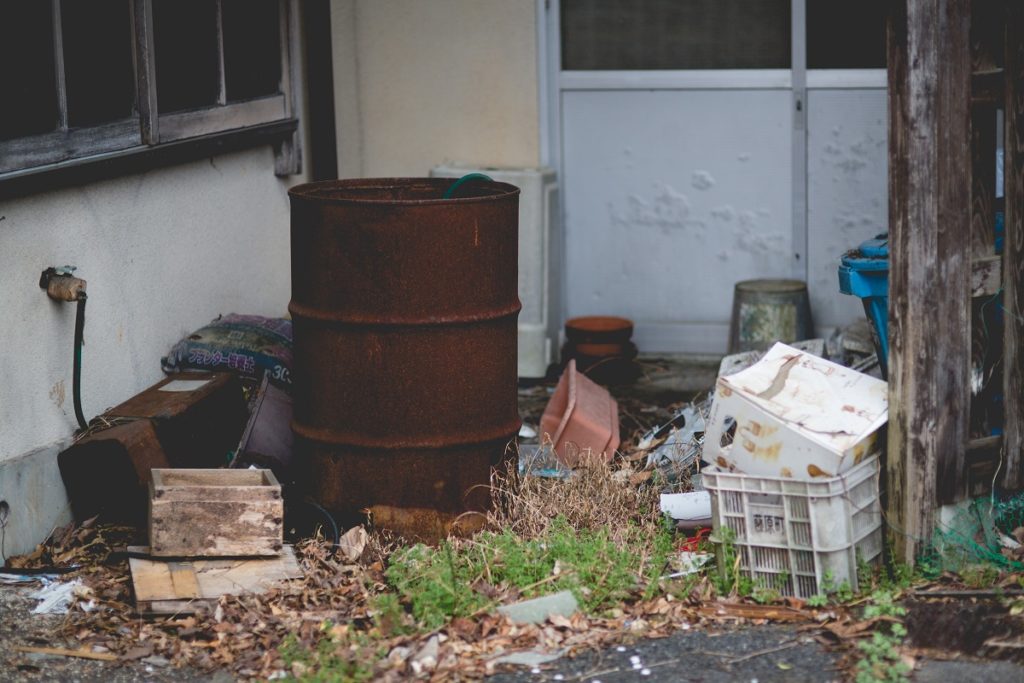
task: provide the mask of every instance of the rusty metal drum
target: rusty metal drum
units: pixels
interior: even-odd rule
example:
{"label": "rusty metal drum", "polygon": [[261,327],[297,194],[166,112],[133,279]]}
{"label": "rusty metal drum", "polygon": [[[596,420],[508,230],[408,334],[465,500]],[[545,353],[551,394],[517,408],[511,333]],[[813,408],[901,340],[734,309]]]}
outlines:
{"label": "rusty metal drum", "polygon": [[409,537],[436,538],[488,508],[492,469],[507,466],[513,457],[510,446],[521,424],[517,408],[518,228],[518,187],[493,181],[471,181],[461,186],[455,199],[442,198],[454,179],[403,178],[327,181],[296,186],[291,191],[292,298],[289,307],[294,322],[293,421],[299,456],[307,462],[311,495],[346,524],[371,514],[373,523]]}

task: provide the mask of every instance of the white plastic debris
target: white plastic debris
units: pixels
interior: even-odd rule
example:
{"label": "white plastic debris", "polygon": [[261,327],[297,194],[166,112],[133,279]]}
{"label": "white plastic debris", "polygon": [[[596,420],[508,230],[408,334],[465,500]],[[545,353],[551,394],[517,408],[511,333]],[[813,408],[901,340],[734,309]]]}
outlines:
{"label": "white plastic debris", "polygon": [[673,494],[660,494],[660,511],[678,522],[683,522],[686,527],[695,528],[701,526],[710,526],[712,517],[711,510],[711,500],[710,493],[707,490]]}
{"label": "white plastic debris", "polygon": [[337,547],[347,562],[355,562],[362,554],[368,541],[368,534],[364,528],[360,525],[349,529],[340,537]]}
{"label": "white plastic debris", "polygon": [[519,666],[532,666],[531,673],[537,674],[541,672],[539,665],[551,662],[556,660],[563,656],[565,650],[560,650],[551,653],[533,650],[527,650],[505,654],[493,660],[494,664],[507,664]]}
{"label": "white plastic debris", "polygon": [[521,427],[518,434],[520,438],[532,439],[537,437],[537,431],[531,426],[524,422]]}
{"label": "white plastic debris", "polygon": [[426,672],[432,671],[436,668],[438,661],[440,640],[438,636],[434,634],[427,642],[412,658],[410,665],[416,675]]}
{"label": "white plastic debris", "polygon": [[[714,556],[710,553],[704,553],[687,551],[683,551],[670,561],[675,571],[664,578],[677,578],[683,576],[698,573]],[[689,627],[684,625],[684,629]]]}
{"label": "white plastic debris", "polygon": [[16,574],[0,572],[0,584],[7,585],[19,585],[36,583],[41,581],[46,582],[52,581],[57,578],[58,574]]}
{"label": "white plastic debris", "polygon": [[33,614],[66,614],[76,598],[76,589],[85,587],[78,579],[67,583],[52,582],[35,592],[29,597],[41,601],[33,610]]}
{"label": "white plastic debris", "polygon": [[691,467],[701,453],[702,437],[705,430],[704,412],[708,409],[705,401],[699,404],[691,404],[676,413],[670,422],[663,426],[656,427],[645,434],[638,443],[638,450],[647,451],[647,467],[679,471]]}

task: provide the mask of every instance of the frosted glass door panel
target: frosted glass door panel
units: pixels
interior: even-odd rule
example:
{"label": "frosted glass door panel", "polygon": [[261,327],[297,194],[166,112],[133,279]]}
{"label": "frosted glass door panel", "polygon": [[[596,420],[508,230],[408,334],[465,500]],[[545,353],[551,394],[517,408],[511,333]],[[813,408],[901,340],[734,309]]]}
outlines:
{"label": "frosted glass door panel", "polygon": [[809,285],[813,315],[819,330],[847,324],[864,315],[860,299],[839,293],[837,270],[843,252],[880,233],[887,231],[887,99],[885,89],[864,89],[860,90],[810,90],[808,97],[808,231]]}
{"label": "frosted glass door panel", "polygon": [[618,314],[636,321],[635,340],[643,352],[725,352],[734,284],[739,280],[760,277],[790,277],[794,272],[792,253],[791,93],[787,90],[692,90],[684,91],[571,91],[562,93],[568,315]]}

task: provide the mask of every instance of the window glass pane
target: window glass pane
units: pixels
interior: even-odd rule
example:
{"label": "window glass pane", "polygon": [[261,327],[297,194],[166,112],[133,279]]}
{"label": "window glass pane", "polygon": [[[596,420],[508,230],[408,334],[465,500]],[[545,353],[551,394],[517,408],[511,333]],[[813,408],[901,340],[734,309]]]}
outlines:
{"label": "window glass pane", "polygon": [[223,0],[222,13],[226,97],[230,102],[278,93],[281,74],[281,63],[278,0]]}
{"label": "window glass pane", "polygon": [[731,69],[789,68],[791,61],[790,32],[790,0],[563,0],[561,5],[563,70]]}
{"label": "window glass pane", "polygon": [[856,2],[836,2],[832,0],[807,0],[807,64],[810,69],[886,68],[886,25],[885,0],[860,0]]}
{"label": "window glass pane", "polygon": [[62,0],[61,15],[69,127],[93,125],[127,118],[133,114],[135,106],[135,81],[133,64],[131,34],[132,29],[128,2],[124,0]]}
{"label": "window glass pane", "polygon": [[214,0],[153,0],[154,55],[156,72],[158,110],[163,113],[216,105],[220,87],[219,58],[216,7]]}
{"label": "window glass pane", "polygon": [[56,130],[58,119],[51,5],[48,1],[35,0],[30,2],[0,2],[0,98],[0,141]]}

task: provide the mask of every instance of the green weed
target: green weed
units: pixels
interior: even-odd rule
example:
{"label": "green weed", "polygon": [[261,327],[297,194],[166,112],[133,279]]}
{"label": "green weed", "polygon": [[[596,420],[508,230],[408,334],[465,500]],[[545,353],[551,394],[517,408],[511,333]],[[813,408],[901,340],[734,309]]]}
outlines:
{"label": "green weed", "polygon": [[867,620],[885,616],[896,621],[881,622],[881,626],[874,632],[869,640],[858,643],[861,656],[856,665],[856,683],[871,683],[877,681],[899,683],[907,680],[911,669],[901,658],[899,648],[907,634],[906,628],[898,619],[906,615],[906,610],[895,602],[893,593],[886,591],[877,591],[871,595],[869,604],[865,607],[864,616]]}
{"label": "green weed", "polygon": [[455,617],[467,617],[496,604],[498,598],[514,590],[527,598],[567,589],[572,591],[585,611],[592,613],[617,606],[621,601],[635,596],[645,578],[647,586],[644,596],[653,596],[658,589],[658,580],[673,545],[669,531],[660,532],[654,539],[654,557],[646,566],[645,577],[640,576],[640,558],[651,551],[639,545],[651,540],[637,530],[632,538],[628,529],[625,535],[627,542],[621,545],[613,541],[607,529],[575,530],[564,519],[556,518],[542,535],[527,541],[508,530],[499,533],[485,532],[467,541],[446,540],[437,548],[419,545],[397,551],[391,558],[386,577],[404,603],[408,604],[416,621],[428,629],[436,628]]}

